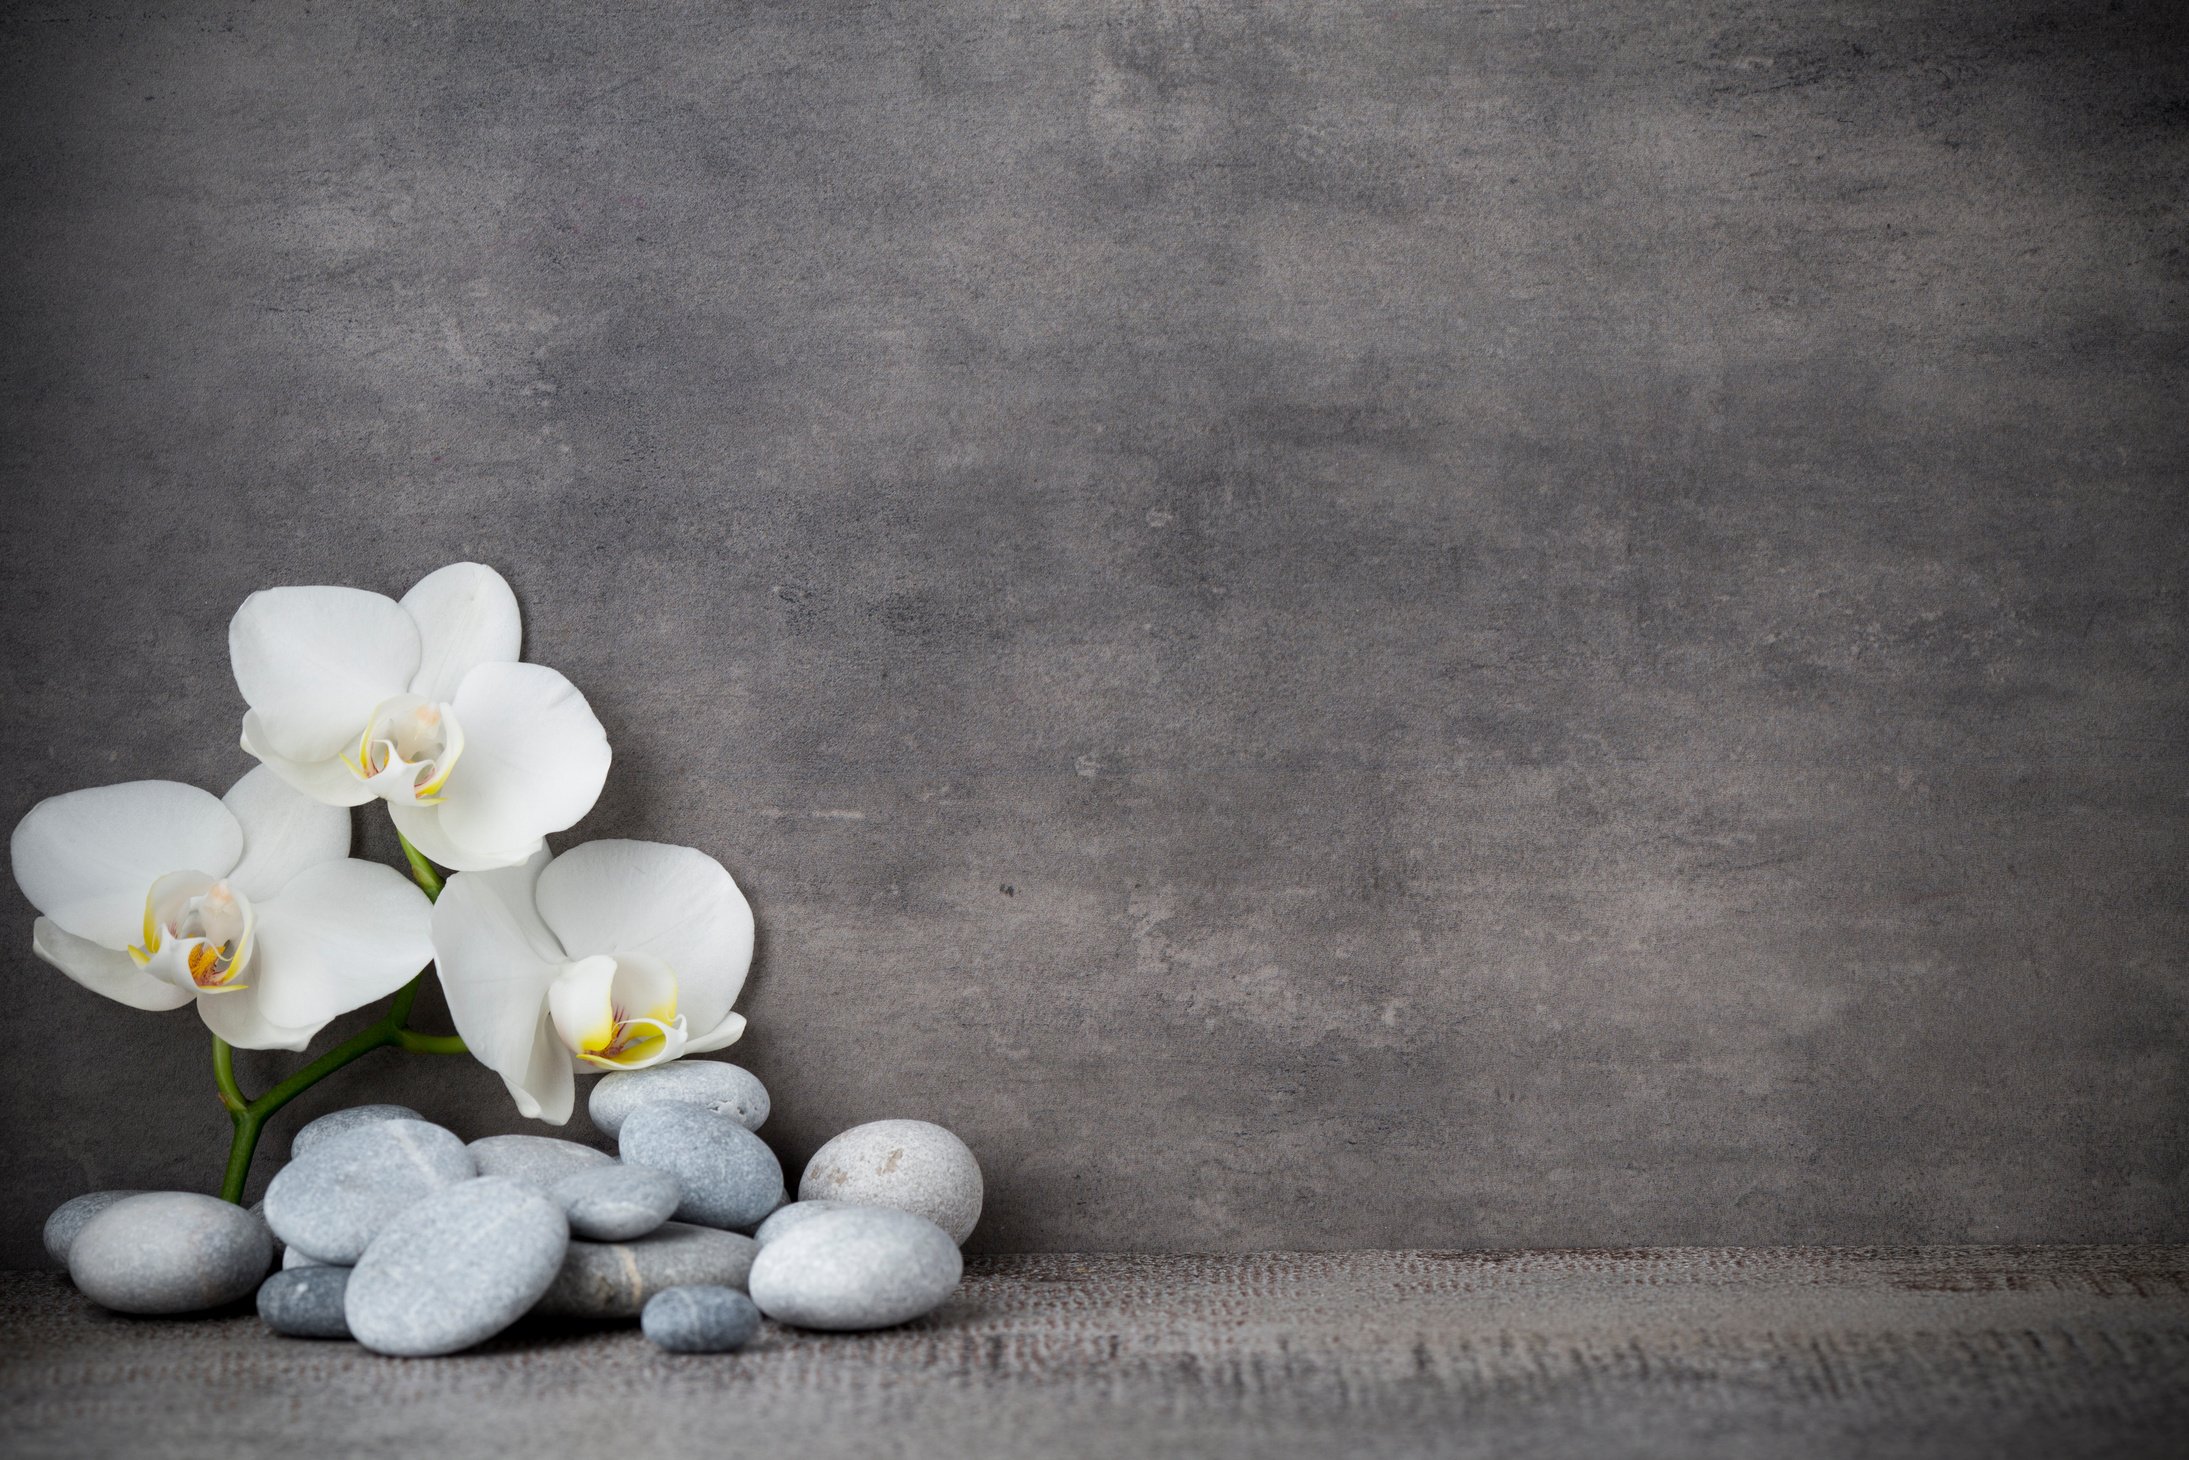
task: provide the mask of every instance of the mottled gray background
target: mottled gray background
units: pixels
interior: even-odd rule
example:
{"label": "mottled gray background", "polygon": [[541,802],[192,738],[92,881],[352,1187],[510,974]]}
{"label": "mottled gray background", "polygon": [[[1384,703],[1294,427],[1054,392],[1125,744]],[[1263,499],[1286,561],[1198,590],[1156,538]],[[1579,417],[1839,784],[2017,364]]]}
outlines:
{"label": "mottled gray background", "polygon": [[[160,775],[220,788],[243,769],[223,626],[253,587],[331,581],[395,592],[452,558],[499,564],[525,604],[528,648],[591,696],[617,751],[607,797],[580,831],[696,843],[737,872],[764,928],[742,1053],[778,1098],[769,1136],[794,1165],[840,1126],[897,1114],[952,1124],[988,1169],[987,1250],[2189,1238],[2189,821],[2183,592],[2189,564],[2189,39],[2161,4],[1177,3],[17,5],[1,30],[6,818],[68,787]],[[214,1183],[226,1139],[197,1022],[108,1005],[31,960],[28,905],[7,894],[4,1259],[29,1262],[46,1208],[87,1186]],[[519,1126],[497,1082],[471,1062],[381,1054],[295,1110],[398,1097],[475,1134]],[[246,1059],[255,1086],[294,1061]]]}

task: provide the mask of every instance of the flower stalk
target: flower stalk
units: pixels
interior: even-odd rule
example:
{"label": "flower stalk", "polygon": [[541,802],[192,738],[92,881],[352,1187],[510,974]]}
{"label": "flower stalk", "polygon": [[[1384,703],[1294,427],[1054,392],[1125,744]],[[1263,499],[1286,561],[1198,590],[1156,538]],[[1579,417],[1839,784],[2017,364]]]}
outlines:
{"label": "flower stalk", "polygon": [[[395,1047],[416,1053],[461,1054],[468,1048],[460,1036],[427,1034],[408,1027],[409,1017],[425,974],[420,973],[393,996],[386,1014],[368,1028],[326,1052],[252,1100],[244,1095],[235,1075],[233,1047],[216,1035],[213,1040],[214,1075],[220,1098],[234,1125],[231,1148],[220,1194],[223,1199],[240,1206],[260,1134],[269,1119],[303,1091],[366,1054],[383,1047]],[[398,834],[411,874],[430,901],[439,897],[444,880],[428,860]]]}

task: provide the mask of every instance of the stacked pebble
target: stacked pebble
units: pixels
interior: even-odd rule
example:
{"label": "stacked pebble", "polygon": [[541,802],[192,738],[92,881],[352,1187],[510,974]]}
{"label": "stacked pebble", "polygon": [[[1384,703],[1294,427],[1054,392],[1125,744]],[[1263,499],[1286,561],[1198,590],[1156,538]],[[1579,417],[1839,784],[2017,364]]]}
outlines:
{"label": "stacked pebble", "polygon": [[231,1304],[254,1292],[266,1327],[289,1337],[350,1338],[379,1353],[414,1357],[452,1353],[490,1339],[524,1316],[639,1323],[649,1339],[672,1353],[734,1352],[752,1339],[763,1316],[792,1326],[841,1331],[889,1327],[929,1313],[953,1293],[963,1272],[958,1249],[980,1216],[983,1182],[973,1154],[948,1130],[921,1121],[888,1120],[852,1128],[826,1143],[805,1168],[791,1202],[780,1161],[755,1133],[770,1113],[767,1090],[748,1070],[718,1061],[688,1061],[601,1077],[588,1102],[595,1125],[619,1143],[619,1156],[568,1140],[517,1134],[465,1142],[401,1105],[338,1110],[301,1128],[259,1211],[188,1193],[95,1192],[63,1204],[46,1223],[46,1248],[93,1301],[125,1313],[179,1313]]}

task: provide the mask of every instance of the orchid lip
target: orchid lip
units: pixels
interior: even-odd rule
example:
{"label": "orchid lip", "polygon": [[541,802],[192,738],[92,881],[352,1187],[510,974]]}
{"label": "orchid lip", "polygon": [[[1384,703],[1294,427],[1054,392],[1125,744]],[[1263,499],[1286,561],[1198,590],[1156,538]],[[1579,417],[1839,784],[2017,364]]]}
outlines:
{"label": "orchid lip", "polygon": [[464,735],[450,704],[430,702],[414,694],[391,697],[374,708],[354,749],[342,758],[349,771],[377,795],[395,804],[436,805],[444,799],[445,787],[464,749]]}
{"label": "orchid lip", "polygon": [[151,976],[197,993],[231,993],[249,987],[238,980],[253,954],[256,914],[248,898],[230,884],[193,871],[180,871],[158,878],[147,893],[142,942],[126,950],[133,962]]}

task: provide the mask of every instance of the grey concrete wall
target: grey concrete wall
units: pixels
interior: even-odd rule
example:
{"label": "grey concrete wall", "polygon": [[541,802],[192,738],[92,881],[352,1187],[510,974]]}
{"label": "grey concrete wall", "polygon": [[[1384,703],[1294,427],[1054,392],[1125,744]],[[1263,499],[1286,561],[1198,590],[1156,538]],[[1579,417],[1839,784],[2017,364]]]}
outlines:
{"label": "grey concrete wall", "polygon": [[[739,874],[764,926],[742,1055],[774,1088],[786,1158],[857,1119],[919,1114],[962,1131],[992,1179],[986,1249],[2185,1238],[2185,895],[2189,48],[2165,5],[960,3],[17,6],[0,29],[4,164],[5,818],[76,785],[163,775],[220,787],[243,769],[223,626],[255,586],[334,581],[394,592],[451,558],[496,562],[524,601],[530,654],[571,674],[610,728],[617,768],[584,831],[696,843]],[[91,1185],[212,1183],[226,1138],[196,1020],[108,1006],[31,960],[27,904],[6,911],[3,1257],[27,1262],[45,1209]],[[396,1097],[476,1134],[519,1124],[477,1065],[383,1054],[299,1108]]]}

